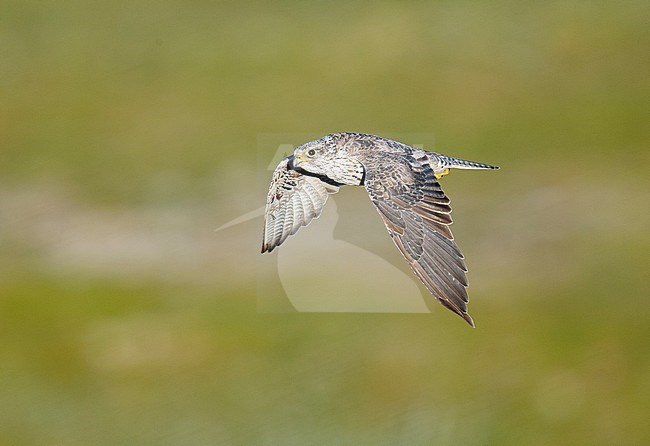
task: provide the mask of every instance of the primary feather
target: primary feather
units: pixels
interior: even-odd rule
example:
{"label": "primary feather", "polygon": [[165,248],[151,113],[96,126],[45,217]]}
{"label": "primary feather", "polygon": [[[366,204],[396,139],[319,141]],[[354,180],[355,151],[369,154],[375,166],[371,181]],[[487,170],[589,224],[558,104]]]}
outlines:
{"label": "primary feather", "polygon": [[450,226],[452,222],[450,202],[437,180],[451,168],[470,169],[499,169],[495,166],[461,159],[422,150],[382,137],[358,133],[337,133],[298,146],[292,155],[282,160],[275,170],[267,198],[262,252],[270,252],[290,235],[320,215],[329,194],[337,192],[342,185],[363,185],[384,222],[390,236],[416,275],[435,298],[474,327],[473,321],[467,311],[468,296],[466,289],[468,285],[464,257],[455,242]]}

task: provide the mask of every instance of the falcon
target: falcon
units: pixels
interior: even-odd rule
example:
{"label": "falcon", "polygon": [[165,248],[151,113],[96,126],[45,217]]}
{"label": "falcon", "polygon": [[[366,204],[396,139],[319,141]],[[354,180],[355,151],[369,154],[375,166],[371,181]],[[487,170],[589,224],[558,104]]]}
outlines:
{"label": "falcon", "polygon": [[497,166],[465,160],[427,151],[382,137],[368,134],[347,132],[327,135],[319,139],[298,146],[293,154],[282,160],[274,171],[266,202],[262,248],[262,253],[269,252],[320,215],[329,195],[338,192],[341,186],[364,186],[382,219],[391,238],[414,272],[431,294],[443,305],[461,317],[474,328],[474,323],[467,310],[468,301],[466,267],[463,255],[454,240],[450,227],[452,222],[450,200],[443,191],[438,181],[452,169],[498,169]]}

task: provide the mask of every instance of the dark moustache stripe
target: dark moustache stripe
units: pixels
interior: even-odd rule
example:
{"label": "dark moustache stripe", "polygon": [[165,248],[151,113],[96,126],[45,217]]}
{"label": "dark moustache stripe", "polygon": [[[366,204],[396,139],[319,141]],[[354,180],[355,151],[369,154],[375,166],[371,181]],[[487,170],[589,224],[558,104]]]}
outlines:
{"label": "dark moustache stripe", "polygon": [[288,157],[289,160],[287,164],[287,168],[295,171],[303,175],[317,178],[322,181],[333,186],[340,187],[346,184],[340,183],[322,174],[315,174],[311,172],[305,170],[299,167],[294,166],[294,159],[296,158],[292,155]]}

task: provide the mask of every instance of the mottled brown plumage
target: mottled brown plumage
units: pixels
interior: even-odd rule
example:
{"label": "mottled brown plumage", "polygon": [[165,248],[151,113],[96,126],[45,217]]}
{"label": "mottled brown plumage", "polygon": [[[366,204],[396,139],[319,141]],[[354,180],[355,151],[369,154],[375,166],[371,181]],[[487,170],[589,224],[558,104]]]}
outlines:
{"label": "mottled brown plumage", "polygon": [[390,236],[417,276],[434,297],[473,326],[473,322],[467,311],[467,270],[463,256],[455,242],[449,226],[452,222],[450,202],[437,181],[452,168],[471,169],[496,169],[496,166],[468,161],[418,149],[392,140],[372,135],[356,133],[337,133],[300,145],[292,155],[281,161],[274,173],[267,199],[262,252],[270,252],[290,235],[320,215],[328,194],[338,192],[340,186],[347,185],[365,186],[373,203],[383,220]]}

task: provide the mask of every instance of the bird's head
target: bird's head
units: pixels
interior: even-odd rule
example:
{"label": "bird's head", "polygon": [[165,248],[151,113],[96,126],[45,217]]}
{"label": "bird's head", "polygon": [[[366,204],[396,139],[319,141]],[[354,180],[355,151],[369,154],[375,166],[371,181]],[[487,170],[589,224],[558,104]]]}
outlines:
{"label": "bird's head", "polygon": [[325,174],[327,170],[331,168],[333,156],[333,150],[326,145],[321,139],[305,143],[297,147],[294,151],[294,166],[314,174]]}
{"label": "bird's head", "polygon": [[296,148],[293,155],[294,157],[293,163],[294,167],[317,176],[324,176],[336,183],[352,185],[358,185],[362,184],[363,174],[364,169],[360,162],[348,154],[344,148],[340,147],[333,135],[329,135],[319,139],[305,143]]}

